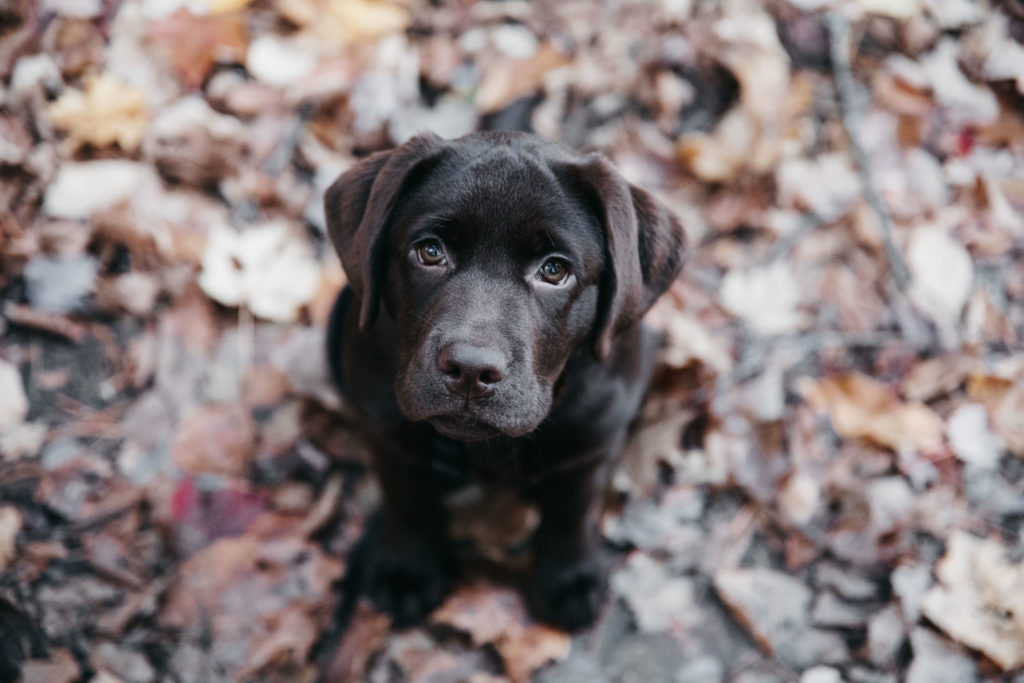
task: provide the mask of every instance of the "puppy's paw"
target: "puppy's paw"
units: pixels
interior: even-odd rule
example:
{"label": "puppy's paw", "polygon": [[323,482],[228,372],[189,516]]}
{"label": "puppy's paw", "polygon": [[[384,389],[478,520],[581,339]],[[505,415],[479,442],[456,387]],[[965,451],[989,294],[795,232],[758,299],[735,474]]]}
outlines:
{"label": "puppy's paw", "polygon": [[420,551],[414,554],[403,553],[396,549],[381,548],[368,559],[366,593],[376,606],[391,617],[393,626],[400,629],[419,623],[442,602],[450,589],[449,574],[440,554]]}
{"label": "puppy's paw", "polygon": [[535,608],[541,618],[551,624],[569,631],[577,631],[591,626],[595,621],[605,600],[604,576],[596,560],[590,558],[574,564],[542,566],[537,575],[534,593]]}

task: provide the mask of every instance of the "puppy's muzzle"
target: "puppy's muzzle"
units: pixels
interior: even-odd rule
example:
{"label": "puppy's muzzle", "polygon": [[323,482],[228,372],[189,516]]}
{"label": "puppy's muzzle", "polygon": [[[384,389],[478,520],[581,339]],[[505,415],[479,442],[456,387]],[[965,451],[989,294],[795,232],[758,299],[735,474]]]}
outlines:
{"label": "puppy's muzzle", "polygon": [[488,396],[494,392],[495,387],[503,378],[507,369],[507,361],[503,353],[495,349],[457,342],[444,346],[438,354],[437,363],[443,381],[448,391],[457,396],[469,399],[478,399]]}

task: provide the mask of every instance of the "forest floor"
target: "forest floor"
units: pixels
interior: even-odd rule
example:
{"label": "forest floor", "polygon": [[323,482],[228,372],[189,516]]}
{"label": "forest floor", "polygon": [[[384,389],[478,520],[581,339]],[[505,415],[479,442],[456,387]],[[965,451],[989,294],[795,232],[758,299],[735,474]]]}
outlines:
{"label": "forest floor", "polygon": [[[1020,0],[698,0],[525,2],[520,0],[11,0],[0,8],[0,677],[27,683],[281,681],[812,683],[1024,681],[1024,7]],[[324,365],[323,324],[345,277],[324,234],[324,187],[359,158],[428,129],[450,138],[482,128],[529,129],[574,149],[603,151],[635,183],[658,194],[682,218],[690,244],[685,272],[647,318],[666,335],[657,380],[614,481],[602,527],[611,559],[608,604],[593,630],[572,636],[531,621],[516,590],[535,514],[513,499],[464,500],[452,517],[471,575],[422,626],[397,633],[368,603],[345,603],[346,568],[378,494]]]}

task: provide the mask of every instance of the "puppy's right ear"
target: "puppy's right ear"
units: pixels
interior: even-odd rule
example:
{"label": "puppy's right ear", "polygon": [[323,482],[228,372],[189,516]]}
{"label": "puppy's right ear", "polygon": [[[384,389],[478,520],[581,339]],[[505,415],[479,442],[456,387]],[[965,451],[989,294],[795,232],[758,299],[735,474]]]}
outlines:
{"label": "puppy's right ear", "polygon": [[443,141],[435,135],[427,133],[416,136],[398,148],[373,154],[342,174],[326,191],[324,201],[328,234],[340,258],[349,283],[360,302],[360,329],[365,329],[375,321],[379,305],[380,288],[386,266],[387,228],[392,213],[402,194],[438,160],[443,149]]}

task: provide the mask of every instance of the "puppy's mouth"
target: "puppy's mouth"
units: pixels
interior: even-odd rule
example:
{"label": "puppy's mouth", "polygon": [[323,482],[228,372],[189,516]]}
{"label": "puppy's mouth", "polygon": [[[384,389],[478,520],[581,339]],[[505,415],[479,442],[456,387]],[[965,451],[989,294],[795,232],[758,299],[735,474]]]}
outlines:
{"label": "puppy's mouth", "polygon": [[462,441],[482,441],[500,436],[504,433],[497,428],[465,413],[451,415],[442,415],[429,418],[429,422],[438,432],[447,437]]}

